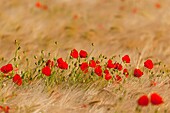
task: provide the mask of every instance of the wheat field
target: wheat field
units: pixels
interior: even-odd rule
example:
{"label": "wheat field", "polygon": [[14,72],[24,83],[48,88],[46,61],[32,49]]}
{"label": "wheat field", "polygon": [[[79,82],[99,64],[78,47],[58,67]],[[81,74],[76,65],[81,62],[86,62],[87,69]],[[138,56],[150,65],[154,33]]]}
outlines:
{"label": "wheat field", "polygon": [[[161,61],[162,66],[156,66],[153,71],[161,76],[156,78],[157,86],[155,87],[151,87],[146,73],[140,81],[135,79],[131,78],[124,84],[109,84],[106,86],[101,88],[100,80],[86,85],[78,84],[68,87],[67,84],[63,83],[54,87],[48,91],[44,88],[45,86],[41,80],[37,80],[28,86],[21,87],[17,87],[12,83],[10,81],[5,83],[0,89],[0,105],[8,105],[10,108],[9,113],[91,113],[170,113],[170,100],[169,96],[170,92],[169,69],[170,57],[170,38],[169,34],[170,24],[170,13],[169,0],[96,0],[40,0],[40,2],[48,7],[47,9],[41,9],[35,6],[37,0],[24,0],[20,1],[16,0],[0,0],[0,7],[0,67],[6,64],[14,56],[16,48],[15,41],[16,39],[20,44],[20,52],[21,56],[20,69],[26,65],[25,58],[29,58],[30,68],[34,66],[34,55],[40,57],[42,49],[46,54],[50,52],[52,57],[58,55],[61,57],[66,58],[74,47],[79,50],[83,49],[89,51],[87,52],[93,51],[91,56],[99,56],[101,53],[109,57],[116,55],[117,56],[127,54],[131,57],[132,68],[137,67],[142,67],[143,61],[149,58],[153,59],[156,63]],[[137,102],[136,102],[140,95],[153,93],[151,92],[158,92],[164,99],[164,103],[159,106],[154,106],[150,105],[144,108],[140,111],[137,110]],[[165,71],[167,73],[161,73]]]}

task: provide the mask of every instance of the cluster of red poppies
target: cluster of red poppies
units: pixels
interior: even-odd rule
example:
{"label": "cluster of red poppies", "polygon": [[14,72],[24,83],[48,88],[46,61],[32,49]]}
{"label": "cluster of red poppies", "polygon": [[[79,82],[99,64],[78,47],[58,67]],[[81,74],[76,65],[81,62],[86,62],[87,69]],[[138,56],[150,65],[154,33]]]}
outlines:
{"label": "cluster of red poppies", "polygon": [[9,106],[6,106],[2,107],[4,106],[0,106],[0,113],[2,112],[5,113],[9,113],[9,108],[10,110]]}
{"label": "cluster of red poppies", "polygon": [[[67,70],[68,68],[68,63],[61,58],[58,58],[57,60],[57,64],[54,64],[54,61],[49,60],[46,62],[46,66],[42,69],[42,73],[47,76],[50,76],[51,74],[51,68],[56,65],[56,67],[61,68],[59,69]],[[80,55],[80,58],[86,58],[87,56],[87,52],[83,50],[82,50],[78,53],[79,52],[75,49],[73,49],[70,54],[72,58],[76,58],[77,59]],[[83,70],[82,71],[86,70],[86,66],[88,66],[84,63],[81,64],[84,64],[79,67]]]}
{"label": "cluster of red poppies", "polygon": [[[123,75],[125,75],[126,79],[129,75],[129,73],[127,69],[125,67],[124,70],[122,64],[115,62],[113,63],[112,59],[108,59],[108,60],[105,66],[100,65],[100,62],[101,61],[92,59],[93,60],[86,61],[79,64],[81,71],[85,74],[89,72],[89,68],[91,68],[94,72],[95,74],[101,77],[103,76],[103,72],[105,74],[104,76],[105,80],[109,80],[113,77],[111,73],[110,74],[111,69],[112,69],[116,70],[120,72],[123,70]],[[151,99],[149,100],[149,98],[145,95],[141,96],[138,100],[138,105],[143,106],[147,106],[149,103],[149,101],[154,105],[158,105],[162,103],[163,103],[163,101],[161,97],[156,93],[152,93],[154,94],[151,94]],[[86,51],[82,50],[79,52],[75,49],[73,49],[70,54],[71,58],[77,59],[80,58],[87,58],[88,54]],[[52,66],[54,66],[54,62],[50,60],[48,60],[46,64],[46,67],[43,68],[42,73],[43,73],[47,76],[50,76],[51,71],[50,68]],[[60,58],[57,60],[58,66],[60,69],[66,69],[68,68],[68,64],[61,58]],[[152,60],[149,59],[144,62],[144,67],[150,70],[153,69],[154,65],[152,61]],[[143,74],[143,73],[140,69],[136,68],[135,70],[134,68],[134,74],[133,72],[134,77],[140,78]],[[126,64],[130,63],[130,58],[128,55],[124,55],[122,58],[122,61]],[[121,80],[122,82],[122,77],[120,75],[116,74],[114,77],[114,79],[119,83]],[[78,59],[77,61],[79,61]]]}
{"label": "cluster of red poppies", "polygon": [[[101,59],[99,59],[93,60],[96,58],[93,58],[88,61],[87,60],[89,59],[88,54],[85,50],[81,50],[79,53],[76,49],[72,49],[74,50],[71,50],[69,60],[74,58],[78,67],[82,73],[83,74],[91,74],[91,71],[95,73],[97,76],[105,78],[105,80],[109,81],[110,79],[115,80],[118,84],[121,80],[122,82],[122,76],[118,74],[122,74],[123,75],[127,78],[130,74],[128,70],[129,69],[124,68],[123,64],[122,64],[118,62],[113,62],[113,59],[108,59],[106,63],[103,63]],[[59,58],[56,60],[56,64],[55,62],[51,60],[47,60],[47,61],[41,71],[45,76],[50,76],[52,75],[52,71],[56,71],[53,69],[55,67],[59,69],[64,70],[72,69],[71,66],[67,65],[69,64],[61,58]],[[19,86],[22,85],[22,79],[20,75],[18,74],[17,73],[13,67],[12,64],[8,64],[1,67],[0,70],[4,75],[4,77],[12,77],[13,82]],[[143,106],[147,106],[149,103],[150,102],[154,105],[158,105],[162,103],[163,103],[162,97],[157,94],[158,93],[153,93],[152,95],[151,93],[151,97],[150,101],[146,94],[142,96],[138,99],[138,105]],[[152,61],[153,60],[148,59],[143,63],[145,68],[146,68],[149,70],[153,69],[154,65]],[[133,76],[139,78],[143,75],[144,72],[137,68],[135,68],[134,71]],[[126,66],[130,63],[131,59],[130,59],[129,55],[124,55],[121,59],[122,61],[125,65]],[[116,73],[116,75],[114,76],[112,75]],[[90,73],[88,73],[89,71],[90,69]]]}
{"label": "cluster of red poppies", "polygon": [[[4,73],[5,78],[7,76],[13,75],[10,73],[13,71],[13,67],[12,64],[8,64],[3,66],[0,68],[0,70],[3,74]],[[17,84],[19,87],[22,83],[22,79],[19,74],[15,74],[13,77],[13,82]]]}
{"label": "cluster of red poppies", "polygon": [[[127,69],[125,67],[124,70],[122,64],[115,62],[113,63],[112,59],[108,59],[108,60],[105,66],[101,65],[99,60],[97,60],[91,59],[93,60],[82,62],[78,62],[83,73],[84,71],[85,75],[89,70],[89,68],[93,68],[92,69],[96,75],[104,77],[106,80],[110,80],[112,78],[112,74],[110,73],[111,69],[114,69],[114,71],[118,71],[120,72],[123,70],[122,74],[126,76],[124,77],[128,77],[129,73]],[[42,68],[42,73],[47,76],[50,76],[51,74],[51,68],[55,66],[61,69],[66,70],[69,68],[68,63],[61,58],[59,58],[58,57],[57,62],[55,65],[54,61],[48,60],[46,63],[45,67]],[[78,59],[83,59],[87,59],[88,54],[85,50],[81,50],[79,53],[76,49],[73,49],[70,53],[70,57],[79,61]],[[1,72],[7,75],[10,74],[11,71],[13,71],[13,67],[12,64],[8,64],[4,66],[3,66],[0,68]],[[13,77],[13,82],[20,86],[22,83],[22,79],[19,74],[16,73]],[[145,61],[144,64],[145,67],[151,70],[153,67],[154,66],[152,60],[149,59]],[[136,77],[140,78],[143,74],[143,73],[141,70],[136,68],[135,70],[134,68],[134,77]],[[122,61],[127,64],[130,63],[130,57],[127,55],[126,55],[122,57]],[[118,82],[120,82],[122,79],[122,77],[118,74],[114,76],[114,79]],[[106,75],[103,75],[104,74]]]}
{"label": "cluster of red poppies", "polygon": [[152,93],[150,96],[150,100],[147,95],[143,95],[137,100],[139,101],[137,101],[139,106],[147,106],[149,103],[150,101],[152,105],[159,105],[163,103],[163,99],[162,98],[159,94],[155,93]]}
{"label": "cluster of red poppies", "polygon": [[[120,72],[123,70],[123,75],[125,75],[126,79],[129,75],[129,73],[127,69],[125,67],[124,70],[122,64],[115,62],[113,63],[112,59],[108,59],[107,64],[103,66],[101,65],[99,60],[95,60],[93,59],[91,60],[82,62],[78,62],[80,67],[81,71],[85,73],[85,74],[89,72],[89,68],[92,68],[95,74],[99,76],[103,76],[103,74],[105,74],[104,78],[107,80],[110,80],[112,77],[110,70],[113,69],[116,71],[116,70]],[[47,76],[50,76],[51,74],[51,68],[55,65],[58,67],[58,68],[67,70],[68,68],[68,64],[62,58],[58,58],[57,60],[57,64],[55,64],[54,65],[54,61],[49,60],[46,62],[46,66],[42,69],[42,73]],[[81,50],[79,53],[76,49],[72,49],[70,53],[70,57],[75,59],[83,59],[87,58],[88,54],[85,50]],[[144,62],[144,66],[149,69],[152,69],[154,65],[153,64],[152,60],[149,59]],[[136,77],[140,78],[143,74],[143,72],[139,69],[135,68],[137,69],[134,69],[134,77]],[[122,61],[126,64],[128,64],[130,63],[130,59],[129,55],[125,55],[122,57]],[[123,79],[122,78],[121,76],[117,74],[114,78],[117,82],[119,82]],[[80,60],[76,60],[78,61]]]}
{"label": "cluster of red poppies", "polygon": [[68,64],[61,58],[60,58],[57,60],[58,66],[60,69],[68,69]]}
{"label": "cluster of red poppies", "polygon": [[[152,60],[149,59],[145,61],[144,64],[145,67],[151,70],[152,69],[154,65],[152,61]],[[139,69],[135,69],[134,72],[134,76],[140,78],[143,74],[143,72]]]}

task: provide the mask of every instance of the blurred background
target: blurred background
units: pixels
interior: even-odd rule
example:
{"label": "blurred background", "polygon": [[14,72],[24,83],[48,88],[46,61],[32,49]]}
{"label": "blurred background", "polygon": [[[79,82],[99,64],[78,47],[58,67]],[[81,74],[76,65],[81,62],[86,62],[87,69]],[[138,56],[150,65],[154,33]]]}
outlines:
{"label": "blurred background", "polygon": [[[136,57],[139,53],[144,58],[148,57],[151,58],[153,57],[166,63],[170,63],[169,57],[170,55],[170,38],[169,34],[170,26],[170,6],[169,8],[170,0],[98,0],[38,0],[1,0],[0,3],[0,59],[4,58],[7,59],[12,58],[16,50],[15,41],[16,40],[20,41],[21,51],[25,51],[28,57],[33,57],[33,55],[39,55],[41,50],[43,50],[48,53],[49,52],[54,55],[58,53],[61,56],[67,56],[71,49],[75,48],[79,50],[82,49],[86,50],[89,52],[94,48],[93,55],[99,55],[100,53],[104,54],[108,56],[124,54],[128,54],[132,57]],[[54,43],[57,42],[57,45]]]}

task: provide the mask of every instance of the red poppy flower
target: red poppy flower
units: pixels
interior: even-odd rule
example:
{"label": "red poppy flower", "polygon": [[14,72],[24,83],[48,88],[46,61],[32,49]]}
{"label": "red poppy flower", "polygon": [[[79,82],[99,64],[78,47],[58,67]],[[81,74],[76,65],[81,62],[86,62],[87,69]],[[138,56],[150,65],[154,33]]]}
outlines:
{"label": "red poppy flower", "polygon": [[9,113],[9,108],[10,110],[9,106],[4,106],[6,107],[0,106],[0,112]]}
{"label": "red poppy flower", "polygon": [[76,20],[79,18],[79,15],[75,14],[74,16],[73,14],[73,19]]}
{"label": "red poppy flower", "polygon": [[105,69],[107,70],[104,70],[105,75],[106,74],[109,74],[109,70]]}
{"label": "red poppy flower", "polygon": [[8,64],[6,65],[1,67],[1,72],[6,73],[8,73],[12,71],[13,69],[13,68],[12,64]]}
{"label": "red poppy flower", "polygon": [[47,10],[48,9],[47,5],[43,5],[39,2],[36,2],[35,5],[37,8],[42,8],[40,9]]}
{"label": "red poppy flower", "polygon": [[0,106],[0,110],[1,109],[4,107]]}
{"label": "red poppy flower", "polygon": [[119,70],[120,72],[123,68],[122,65],[118,63],[113,64],[115,65],[115,69]]}
{"label": "red poppy flower", "polygon": [[152,93],[151,96],[151,103],[154,105],[159,105],[163,103],[163,100],[161,96],[156,93]]}
{"label": "red poppy flower", "polygon": [[125,69],[124,68],[123,73],[126,77],[126,79],[129,75],[129,73],[127,69]]}
{"label": "red poppy flower", "polygon": [[22,78],[19,76],[21,75],[15,74],[13,78],[13,82],[17,84],[19,87],[22,83]]}
{"label": "red poppy flower", "polygon": [[50,76],[51,74],[51,69],[47,66],[42,69],[42,73],[47,76]]}
{"label": "red poppy flower", "polygon": [[140,97],[137,102],[138,102],[138,105],[143,106],[147,106],[149,103],[149,97],[148,99],[147,95],[144,95]]}
{"label": "red poppy flower", "polygon": [[135,69],[134,72],[134,76],[140,78],[143,74],[143,72],[139,69]]}
{"label": "red poppy flower", "polygon": [[58,67],[61,69],[68,69],[68,64],[65,62],[58,64]]}
{"label": "red poppy flower", "polygon": [[60,69],[68,69],[68,65],[65,61],[64,62],[62,58],[60,58],[57,60],[58,66]]}
{"label": "red poppy flower", "polygon": [[0,106],[0,112],[3,112],[4,110],[3,106]]}
{"label": "red poppy flower", "polygon": [[122,61],[126,63],[130,63],[130,57],[127,55],[126,55],[122,57]]}
{"label": "red poppy flower", "polygon": [[107,80],[109,80],[113,77],[108,73],[106,73],[105,78]]}
{"label": "red poppy flower", "polygon": [[97,59],[96,64],[99,64],[101,62],[98,60]]}
{"label": "red poppy flower", "polygon": [[107,68],[114,68],[117,67],[113,64],[111,59],[109,59],[107,63]]}
{"label": "red poppy flower", "polygon": [[79,54],[81,58],[86,58],[87,56],[87,52],[83,50],[81,50]]}
{"label": "red poppy flower", "polygon": [[80,69],[85,73],[89,72],[88,71],[88,64],[89,63],[85,62],[80,65]]}
{"label": "red poppy flower", "polygon": [[9,108],[10,110],[9,106],[5,106],[4,108],[4,112],[7,113],[9,113]]}
{"label": "red poppy flower", "polygon": [[36,2],[35,6],[38,8],[41,8],[42,6],[43,5],[39,2]]}
{"label": "red poppy flower", "polygon": [[78,58],[78,51],[75,49],[73,49],[70,54],[70,56],[72,56],[74,58]]}
{"label": "red poppy flower", "polygon": [[159,9],[161,8],[161,4],[160,3],[156,3],[155,6],[158,10]]}
{"label": "red poppy flower", "polygon": [[156,86],[158,84],[154,81],[151,81],[150,86]]}
{"label": "red poppy flower", "polygon": [[49,59],[46,63],[46,66],[50,67],[50,68],[54,66],[54,62],[50,60]]}
{"label": "red poppy flower", "polygon": [[89,65],[90,67],[95,68],[96,66],[96,62],[94,60],[90,60]]}
{"label": "red poppy flower", "polygon": [[58,64],[60,64],[64,62],[62,58],[58,58],[57,61]]}
{"label": "red poppy flower", "polygon": [[149,69],[152,69],[153,68],[153,64],[152,60],[149,59],[144,62],[144,66]]}
{"label": "red poppy flower", "polygon": [[118,70],[121,71],[123,67],[122,66],[121,64],[117,63],[115,63],[113,64],[111,59],[109,59],[107,64],[107,68],[113,68]]}
{"label": "red poppy flower", "polygon": [[115,78],[116,81],[118,82],[122,81],[122,78],[118,75],[116,75]]}
{"label": "red poppy flower", "polygon": [[96,66],[95,71],[95,72],[98,76],[102,76],[102,71],[101,66]]}

